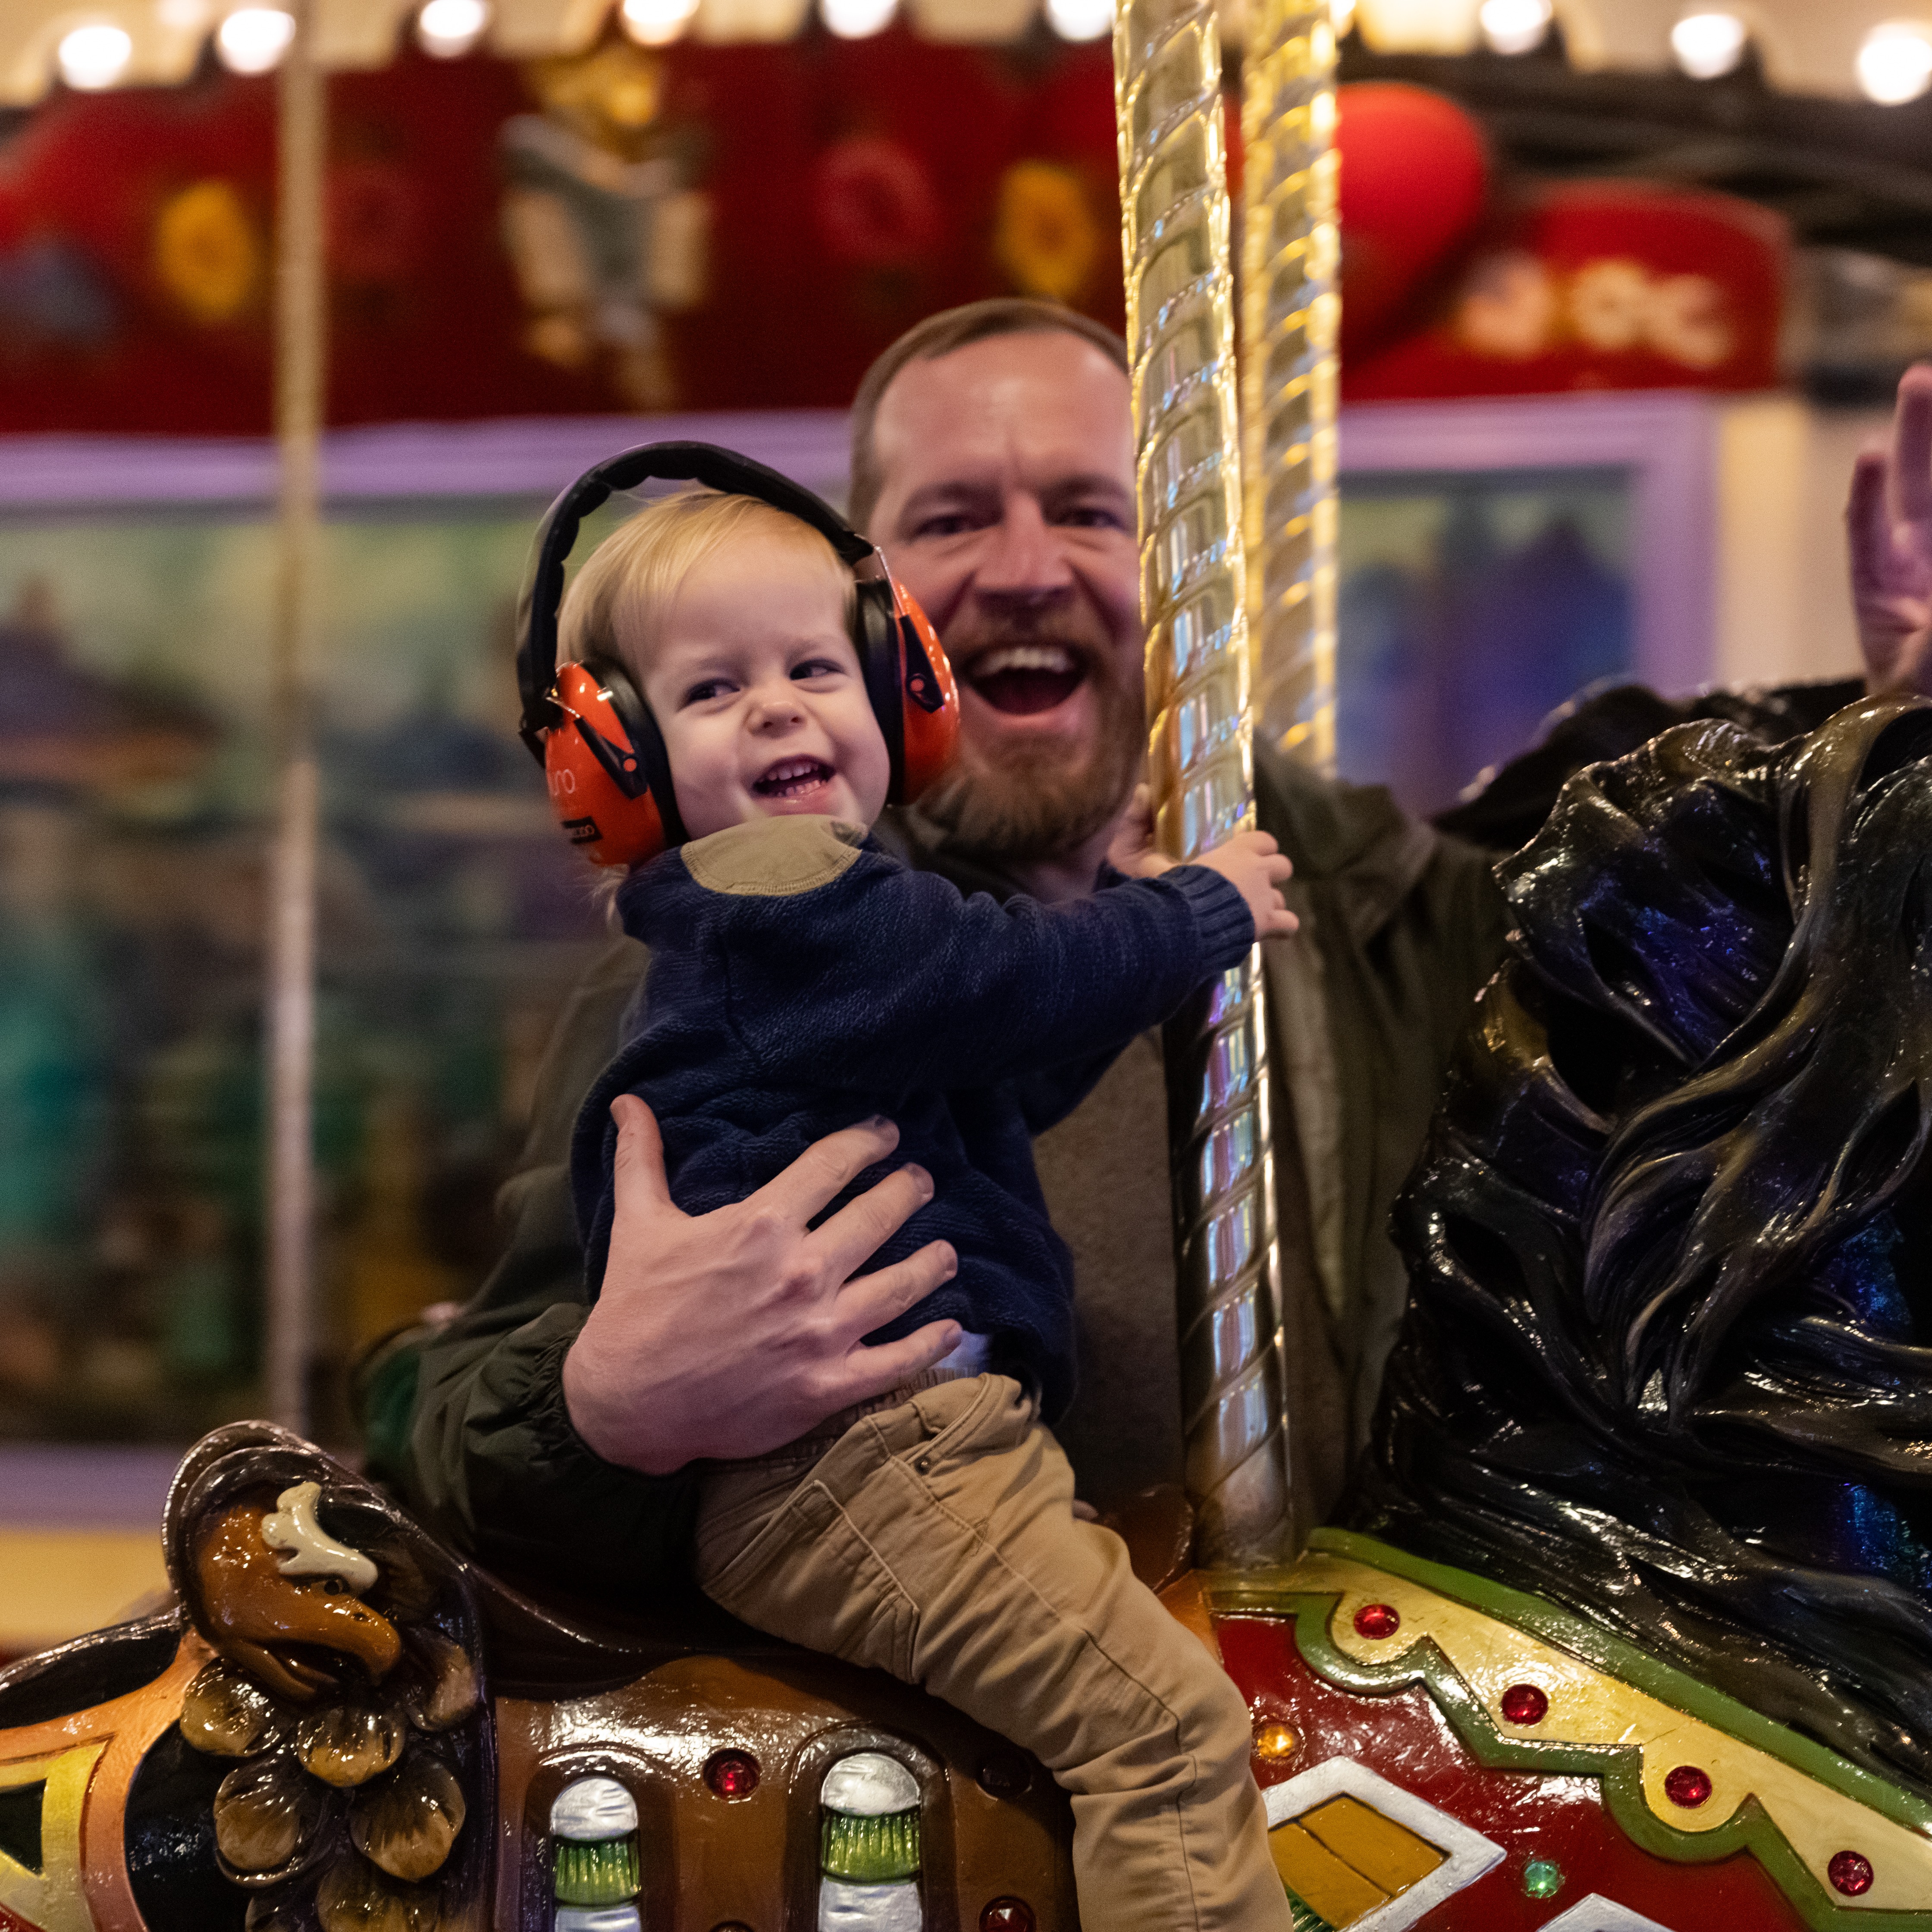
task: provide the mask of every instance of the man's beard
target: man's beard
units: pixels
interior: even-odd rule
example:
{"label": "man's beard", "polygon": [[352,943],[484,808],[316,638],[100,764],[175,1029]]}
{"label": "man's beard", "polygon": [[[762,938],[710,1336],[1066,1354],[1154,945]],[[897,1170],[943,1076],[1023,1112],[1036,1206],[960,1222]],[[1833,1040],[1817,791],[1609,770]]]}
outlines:
{"label": "man's beard", "polygon": [[[1075,640],[1045,637],[1029,628],[1016,642],[1061,644],[1084,664],[1096,715],[1094,737],[1084,745],[1069,735],[1044,732],[982,746],[964,732],[952,771],[921,801],[920,811],[945,831],[948,848],[965,856],[999,864],[1035,862],[1068,856],[1108,826],[1121,809],[1144,754],[1145,728],[1141,692],[1124,685],[1111,657]],[[975,638],[971,655],[983,652],[992,640]]]}

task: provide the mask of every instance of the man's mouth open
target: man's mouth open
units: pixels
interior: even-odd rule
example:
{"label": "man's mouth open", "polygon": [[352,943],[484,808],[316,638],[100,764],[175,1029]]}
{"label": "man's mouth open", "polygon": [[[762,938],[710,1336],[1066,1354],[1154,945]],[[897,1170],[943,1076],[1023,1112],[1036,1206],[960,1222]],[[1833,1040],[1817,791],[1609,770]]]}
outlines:
{"label": "man's mouth open", "polygon": [[758,796],[770,800],[796,800],[811,797],[830,784],[835,775],[833,768],[820,760],[807,758],[782,760],[753,783],[752,790]]}
{"label": "man's mouth open", "polygon": [[1051,710],[1068,700],[1086,680],[1088,668],[1082,658],[1066,647],[1052,644],[998,646],[979,653],[964,667],[963,675],[972,689],[994,709],[1010,716],[1030,716]]}

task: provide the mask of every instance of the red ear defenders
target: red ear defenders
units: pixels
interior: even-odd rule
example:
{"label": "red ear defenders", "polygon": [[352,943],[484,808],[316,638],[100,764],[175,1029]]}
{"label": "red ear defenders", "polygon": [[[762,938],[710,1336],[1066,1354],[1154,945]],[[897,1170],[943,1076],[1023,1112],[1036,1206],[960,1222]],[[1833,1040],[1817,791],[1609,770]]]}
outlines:
{"label": "red ear defenders", "polygon": [[[663,739],[647,704],[625,668],[606,656],[557,666],[557,622],[567,560],[584,518],[612,495],[650,480],[694,481],[720,492],[753,496],[803,521],[825,536],[843,562],[854,568],[883,556],[817,496],[764,465],[716,446],[696,442],[664,442],[628,450],[588,471],[556,499],[538,528],[518,607],[518,677],[522,701],[521,737],[544,769],[554,808],[567,836],[601,866],[629,866],[686,841]],[[887,571],[882,578],[857,583],[851,632],[868,695],[890,754],[890,802],[914,802],[946,768],[957,737],[959,704],[953,672],[924,611]]]}

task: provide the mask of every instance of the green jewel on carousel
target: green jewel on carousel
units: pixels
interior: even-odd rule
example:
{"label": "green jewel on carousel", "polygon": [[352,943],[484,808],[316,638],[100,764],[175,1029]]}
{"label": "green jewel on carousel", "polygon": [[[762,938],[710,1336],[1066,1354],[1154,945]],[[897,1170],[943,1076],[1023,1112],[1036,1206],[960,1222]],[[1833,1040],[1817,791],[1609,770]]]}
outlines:
{"label": "green jewel on carousel", "polygon": [[555,1932],[639,1932],[640,1917],[632,1901],[642,1888],[638,1811],[632,1795],[618,1781],[605,1776],[575,1780],[563,1789],[552,1805],[550,1822],[554,1848],[554,1888],[558,1906]]}
{"label": "green jewel on carousel", "polygon": [[1524,1868],[1522,1884],[1525,1894],[1534,1899],[1546,1899],[1556,1896],[1565,1881],[1561,1867],[1555,1861],[1544,1858],[1532,1858]]}
{"label": "green jewel on carousel", "polygon": [[896,1759],[878,1752],[859,1752],[839,1760],[826,1774],[820,1789],[820,1889],[818,1923],[822,1932],[917,1932],[924,1924],[918,1881],[921,1864],[920,1790],[911,1771]]}

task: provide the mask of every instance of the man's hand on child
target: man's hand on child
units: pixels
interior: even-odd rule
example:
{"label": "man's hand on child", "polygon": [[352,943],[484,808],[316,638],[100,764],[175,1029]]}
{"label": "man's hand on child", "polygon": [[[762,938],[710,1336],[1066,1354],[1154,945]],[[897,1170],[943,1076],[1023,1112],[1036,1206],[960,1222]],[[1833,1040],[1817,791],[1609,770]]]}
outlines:
{"label": "man's hand on child", "polygon": [[808,1223],[866,1168],[890,1156],[899,1136],[890,1120],[872,1120],[826,1136],[746,1200],[694,1217],[671,1201],[656,1120],[641,1099],[622,1095],[612,1105],[620,1134],[614,1168],[615,1217],[604,1286],[562,1364],[565,1406],[575,1432],[598,1456],[649,1474],[668,1474],[699,1458],[759,1456],[796,1438],[837,1412],[891,1391],[952,1352],[962,1338],[956,1322],[934,1322],[899,1341],[867,1347],[862,1337],[905,1312],[957,1271],[956,1251],[941,1240],[874,1274],[853,1274],[934,1192],[930,1175],[910,1164],[876,1184],[814,1229]]}
{"label": "man's hand on child", "polygon": [[1270,835],[1257,830],[1237,832],[1194,862],[1221,874],[1240,891],[1253,916],[1258,938],[1288,935],[1298,930],[1298,921],[1286,908],[1280,887],[1292,875],[1292,863],[1279,851],[1277,842]]}

